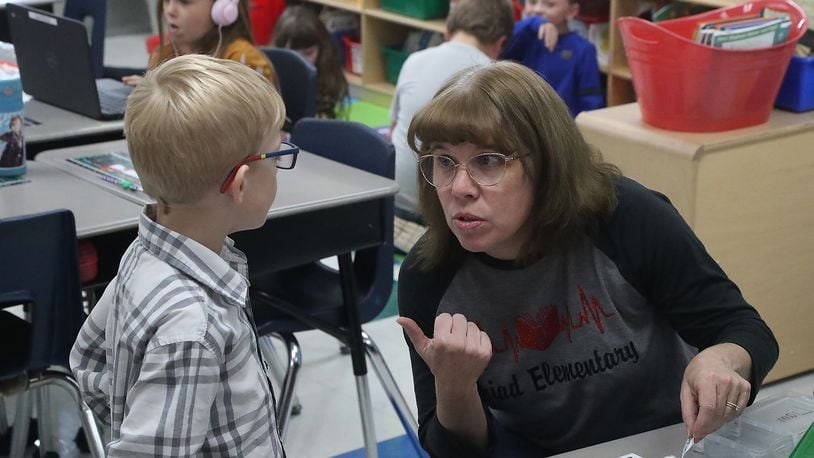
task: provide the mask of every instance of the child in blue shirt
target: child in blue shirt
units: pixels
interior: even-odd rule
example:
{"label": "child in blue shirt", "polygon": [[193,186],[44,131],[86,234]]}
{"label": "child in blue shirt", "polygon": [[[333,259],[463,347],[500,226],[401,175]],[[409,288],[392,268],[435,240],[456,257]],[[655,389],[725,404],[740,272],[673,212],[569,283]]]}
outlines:
{"label": "child in blue shirt", "polygon": [[601,83],[595,48],[589,41],[568,29],[568,21],[574,18],[579,12],[579,6],[576,0],[526,0],[526,11],[532,15],[516,23],[512,37],[500,58],[514,60],[536,71],[551,85],[565,102],[574,117],[582,111],[605,107],[604,89]]}

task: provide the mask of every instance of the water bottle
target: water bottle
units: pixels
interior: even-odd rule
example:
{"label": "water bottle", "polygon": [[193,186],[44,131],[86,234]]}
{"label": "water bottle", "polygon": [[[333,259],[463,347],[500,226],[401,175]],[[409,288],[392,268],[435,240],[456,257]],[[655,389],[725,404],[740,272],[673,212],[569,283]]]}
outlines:
{"label": "water bottle", "polygon": [[17,68],[6,65],[0,65],[0,176],[19,176],[24,174],[26,170],[26,158],[23,131],[24,118],[23,107],[22,86]]}

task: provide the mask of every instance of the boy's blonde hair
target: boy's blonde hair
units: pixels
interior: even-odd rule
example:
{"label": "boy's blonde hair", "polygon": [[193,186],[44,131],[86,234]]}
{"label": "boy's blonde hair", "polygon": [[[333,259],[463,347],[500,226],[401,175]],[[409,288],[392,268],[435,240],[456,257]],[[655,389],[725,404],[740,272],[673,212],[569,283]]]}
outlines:
{"label": "boy's blonde hair", "polygon": [[207,191],[218,188],[236,163],[249,155],[257,153],[264,139],[272,132],[281,128],[285,115],[283,101],[273,86],[261,75],[241,63],[202,55],[191,54],[175,58],[148,72],[129,97],[125,115],[124,128],[130,155],[146,193],[163,204],[181,204],[195,202]]}
{"label": "boy's blonde hair", "polygon": [[[460,144],[466,142],[485,147],[490,147],[503,154],[517,156],[526,174],[532,182],[534,195],[531,213],[525,224],[529,234],[518,262],[525,263],[540,259],[544,254],[566,246],[574,237],[589,231],[596,218],[609,214],[616,206],[614,184],[620,173],[616,167],[602,161],[601,154],[586,143],[564,103],[553,88],[531,69],[513,62],[501,61],[484,66],[462,70],[451,78],[427,105],[414,116],[408,131],[408,145],[421,156],[431,153],[432,145],[439,143]],[[458,258],[463,254],[463,249],[448,226],[435,188],[422,179],[419,188],[420,207],[428,229],[418,257],[422,267],[436,266]]]}

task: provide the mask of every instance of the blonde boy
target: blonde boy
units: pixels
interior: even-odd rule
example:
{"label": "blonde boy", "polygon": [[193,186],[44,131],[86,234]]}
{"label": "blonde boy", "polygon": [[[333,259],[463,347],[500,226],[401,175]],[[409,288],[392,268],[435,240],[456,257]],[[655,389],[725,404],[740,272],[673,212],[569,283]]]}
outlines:
{"label": "blonde boy", "polygon": [[200,55],[186,55],[171,60],[149,72],[129,97],[124,126],[129,150],[144,188],[159,204],[146,206],[140,218],[138,236],[121,259],[119,271],[86,321],[71,352],[70,364],[87,401],[101,421],[110,425],[109,456],[284,456],[277,430],[271,389],[257,345],[251,310],[247,302],[246,257],[234,247],[227,234],[261,226],[275,197],[277,168],[293,168],[297,151],[291,144],[281,145],[280,129],[284,118],[283,101],[267,80],[243,64]]}

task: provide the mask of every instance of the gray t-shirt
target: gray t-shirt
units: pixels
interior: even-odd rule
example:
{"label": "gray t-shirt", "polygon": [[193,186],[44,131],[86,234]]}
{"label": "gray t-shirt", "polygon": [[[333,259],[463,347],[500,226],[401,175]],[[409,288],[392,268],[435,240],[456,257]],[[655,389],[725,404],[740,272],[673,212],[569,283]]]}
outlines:
{"label": "gray t-shirt", "polygon": [[411,344],[410,349],[422,444],[436,457],[481,456],[543,456],[635,434],[681,421],[679,390],[683,372],[693,352],[725,341],[739,345],[751,355],[752,400],[778,356],[778,346],[771,332],[664,196],[649,190],[627,178],[620,178],[615,188],[619,204],[610,215],[596,217],[592,229],[531,264],[522,266],[473,253],[465,253],[440,266],[425,271],[416,265],[422,241],[413,249],[402,264],[398,286],[400,315],[414,319],[426,335],[432,336],[435,317],[441,312],[462,313],[488,334],[492,344],[492,358],[477,383],[489,425],[491,450],[479,450],[448,432],[437,419],[434,376]]}
{"label": "gray t-shirt", "polygon": [[396,150],[396,163],[395,168],[396,180],[400,186],[400,190],[395,199],[395,207],[415,213],[417,209],[417,173],[416,156],[407,143],[407,131],[414,114],[428,103],[444,83],[455,73],[463,69],[488,63],[492,60],[476,47],[458,42],[450,41],[437,46],[413,53],[405,62],[400,72],[390,112],[390,118],[397,123],[391,138]]}

